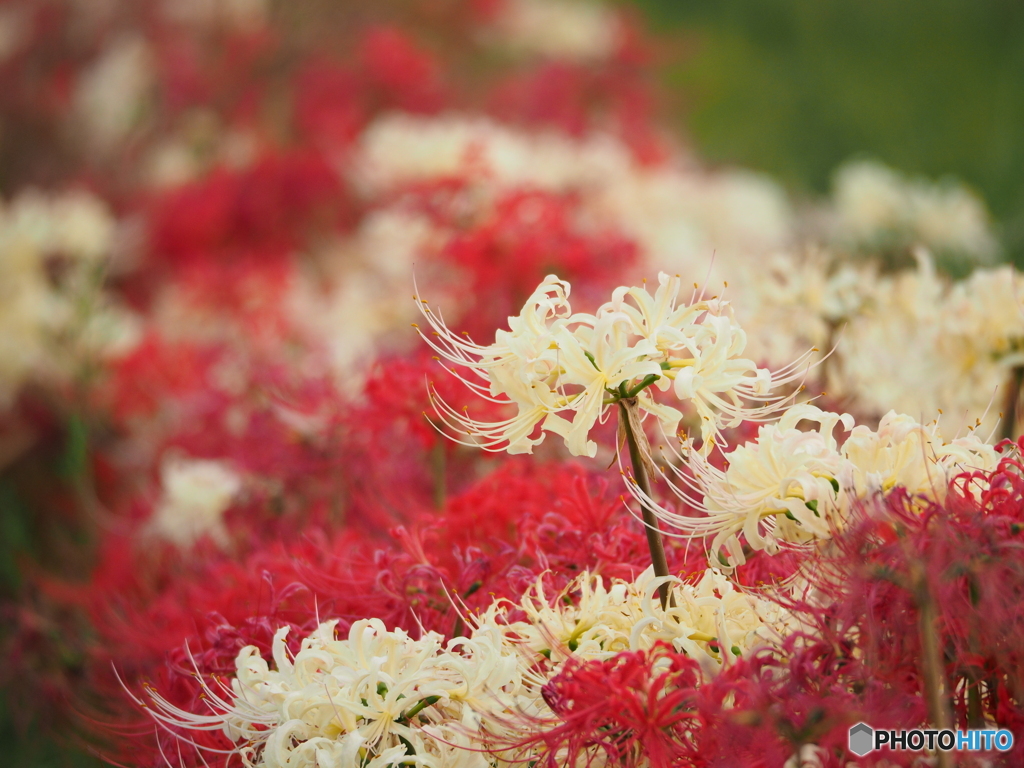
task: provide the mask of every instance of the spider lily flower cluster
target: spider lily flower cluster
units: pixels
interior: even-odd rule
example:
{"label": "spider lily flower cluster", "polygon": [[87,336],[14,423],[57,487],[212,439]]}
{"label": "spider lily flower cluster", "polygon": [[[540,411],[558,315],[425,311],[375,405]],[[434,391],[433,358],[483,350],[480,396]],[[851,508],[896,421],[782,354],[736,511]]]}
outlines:
{"label": "spider lily flower cluster", "polygon": [[355,621],[344,640],[336,637],[337,619],[323,623],[303,641],[293,657],[286,646],[287,626],[274,635],[272,668],[253,645],[242,649],[235,660],[236,672],[230,683],[218,681],[204,690],[214,713],[201,716],[179,709],[151,691],[154,713],[163,724],[195,730],[220,730],[237,745],[244,765],[271,768],[315,768],[327,765],[358,765],[379,768],[407,763],[431,766],[484,766],[488,764],[473,748],[469,735],[492,708],[514,708],[525,684],[512,647],[502,645],[500,635],[485,631],[447,641],[432,631],[415,640],[400,628],[390,632],[379,618]]}
{"label": "spider lily flower cluster", "polygon": [[546,595],[542,576],[517,604],[502,598],[468,621],[474,626],[468,637],[445,638],[431,631],[415,639],[401,629],[389,630],[379,618],[354,621],[345,638],[336,637],[337,620],[325,622],[303,640],[296,653],[289,653],[286,626],[275,632],[271,665],[253,645],[243,648],[236,657],[234,677],[203,684],[210,714],[198,714],[177,707],[148,688],[149,707],[158,721],[173,729],[220,731],[230,739],[245,766],[263,768],[316,768],[327,765],[387,766],[409,764],[447,768],[517,765],[517,756],[493,745],[513,745],[528,734],[531,721],[553,717],[544,688],[570,663],[610,660],[622,652],[668,648],[696,660],[705,680],[713,679],[731,660],[780,642],[791,620],[779,606],[744,593],[721,574],[711,569],[691,584],[672,579],[679,603],[666,614],[653,598],[660,582],[649,570],[634,581],[605,580],[591,573],[580,574],[551,602]]}
{"label": "spider lily flower cluster", "polygon": [[[613,580],[608,585],[596,574],[583,573],[554,598],[547,593],[542,579],[538,579],[517,604],[507,600],[496,600],[477,620],[481,626],[499,627],[524,656],[528,665],[535,664],[539,655],[558,663],[574,660],[606,659],[622,651],[648,650],[661,642],[697,661],[709,679],[733,658],[763,646],[777,644],[792,629],[791,618],[777,605],[741,590],[716,569],[708,569],[689,583],[675,577],[655,577],[650,567],[633,581]],[[672,585],[674,603],[664,608],[654,597],[665,580]],[[511,620],[512,615],[525,615],[525,620]]]}
{"label": "spider lily flower cluster", "polygon": [[[789,407],[776,423],[760,426],[757,438],[725,454],[726,469],[719,469],[687,441],[683,446],[680,465],[671,465],[673,479],[667,484],[694,514],[673,511],[659,504],[631,483],[631,490],[641,501],[652,506],[658,518],[684,536],[711,537],[712,561],[731,568],[747,562],[741,537],[749,549],[776,553],[781,546],[797,546],[831,538],[859,503],[900,486],[911,494],[941,500],[954,476],[966,472],[992,472],[1001,458],[996,449],[973,433],[947,441],[942,437],[937,420],[925,426],[907,415],[890,412],[881,419],[877,431],[855,423],[851,415],[826,412],[808,403]],[[849,434],[841,444],[834,435],[838,426]],[[817,423],[815,430],[798,429],[800,422]]]}
{"label": "spider lily flower cluster", "polygon": [[549,431],[563,438],[572,455],[593,457],[598,447],[589,434],[613,404],[635,399],[640,410],[657,418],[666,434],[674,434],[683,413],[674,405],[691,402],[700,418],[703,449],[709,452],[723,427],[765,419],[785,406],[791,397],[778,391],[803,376],[803,358],[774,373],[741,356],[747,340],[727,301],[695,294],[691,303],[678,304],[680,278],[662,273],[653,296],[645,287],[620,287],[594,314],[574,313],[569,302],[570,284],[549,275],[529,298],[518,316],[509,318],[509,329],[497,331],[494,343],[484,346],[452,331],[424,300],[416,298],[430,332],[419,331],[449,370],[478,395],[491,402],[515,405],[517,415],[495,423],[477,420],[431,393],[438,418],[466,439],[461,442],[492,451],[531,453]]}

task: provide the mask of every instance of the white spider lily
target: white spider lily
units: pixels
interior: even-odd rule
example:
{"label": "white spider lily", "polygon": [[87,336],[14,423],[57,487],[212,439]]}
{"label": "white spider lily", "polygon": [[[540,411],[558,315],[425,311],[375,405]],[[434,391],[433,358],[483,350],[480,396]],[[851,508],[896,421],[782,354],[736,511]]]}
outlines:
{"label": "white spider lily", "polygon": [[[913,494],[941,500],[951,479],[958,473],[975,470],[992,471],[998,463],[1000,454],[973,434],[944,442],[936,423],[921,425],[910,417],[892,412],[883,417],[876,432],[855,423],[849,414],[828,413],[806,403],[789,408],[776,424],[761,426],[757,439],[725,454],[726,470],[716,468],[687,442],[683,447],[685,469],[674,468],[668,487],[696,514],[676,512],[659,505],[633,483],[629,483],[632,493],[680,536],[691,538],[712,537],[710,548],[711,560],[731,568],[746,562],[742,540],[752,549],[775,553],[782,546],[798,546],[826,539],[843,526],[855,501],[901,486]],[[849,434],[840,446],[833,433],[839,423]],[[818,422],[818,429],[809,432],[796,428],[800,421]]]}
{"label": "white spider lily", "polygon": [[[841,423],[847,431],[854,426],[851,415],[829,413],[810,405],[802,404],[789,408],[777,423],[760,427],[757,440],[737,447],[726,455],[727,467],[724,471],[711,464],[703,454],[684,445],[689,472],[673,470],[678,480],[667,485],[690,507],[704,514],[696,516],[674,512],[656,504],[634,487],[634,494],[653,506],[659,519],[690,537],[714,536],[709,549],[719,562],[733,566],[745,563],[745,558],[739,540],[741,534],[751,548],[776,553],[780,543],[797,544],[830,537],[831,529],[842,510],[843,493],[836,478],[843,472],[844,462],[833,434],[836,425]],[[814,431],[799,430],[795,426],[802,420],[816,421],[820,427]],[[720,554],[723,548],[729,553],[729,560]]]}
{"label": "white spider lily", "polygon": [[161,466],[162,495],[156,506],[150,528],[157,535],[181,547],[187,547],[203,536],[208,535],[219,544],[225,544],[228,536],[223,517],[242,487],[242,478],[224,461],[178,457],[165,457]]}
{"label": "white spider lily", "polygon": [[[641,382],[648,377],[658,377],[661,373],[661,365],[653,359],[658,352],[649,340],[631,338],[627,318],[621,313],[603,311],[596,318],[588,319],[590,324],[581,324],[571,336],[563,329],[559,341],[561,372],[557,386],[561,389],[583,387],[572,398],[567,409],[576,412],[571,422],[554,412],[547,416],[543,427],[563,437],[572,455],[595,456],[597,444],[586,437],[607,408],[606,399],[621,387],[628,389],[631,382]],[[682,415],[672,408],[659,414],[674,425]],[[648,395],[640,400],[641,407],[654,404]]]}
{"label": "white spider lily", "polygon": [[302,641],[300,651],[291,658],[285,643],[287,627],[277,630],[273,645],[273,664],[269,664],[252,645],[241,650],[237,658],[235,678],[203,686],[209,714],[199,715],[176,708],[149,688],[151,714],[161,723],[176,729],[223,731],[234,743],[244,765],[262,768],[316,768],[327,765],[388,766],[402,764],[438,768],[484,768],[489,764],[474,743],[472,731],[483,719],[515,706],[523,682],[516,649],[504,643],[501,634],[486,630],[444,643],[442,636],[429,632],[416,641],[399,628],[390,632],[378,618],[355,621],[345,639],[335,638],[335,621],[326,622]]}
{"label": "white spider lily", "polygon": [[[509,331],[498,331],[493,345],[481,346],[452,332],[424,301],[416,300],[431,329],[429,334],[419,331],[449,369],[478,395],[491,402],[516,405],[517,415],[494,423],[477,420],[443,402],[432,389],[432,403],[439,418],[454,431],[471,439],[462,443],[510,453],[528,453],[543,440],[545,431],[560,435],[573,455],[595,456],[597,447],[588,434],[614,404],[635,397],[640,410],[658,417],[663,429],[672,434],[682,415],[673,405],[655,400],[649,387],[672,393],[675,401],[692,401],[701,417],[704,448],[709,450],[719,429],[746,419],[759,420],[782,408],[789,397],[771,395],[772,390],[801,376],[800,360],[776,375],[740,357],[747,340],[725,301],[711,300],[676,306],[680,279],[661,274],[657,293],[652,297],[644,288],[621,288],[593,315],[570,312],[568,283],[549,275],[525,304],[520,316],[509,318]],[[542,433],[531,437],[539,424]]]}
{"label": "white spider lily", "polygon": [[[568,659],[606,659],[626,650],[648,650],[661,640],[697,660],[710,678],[731,658],[772,643],[783,635],[791,618],[776,604],[740,590],[716,569],[706,569],[700,578],[688,583],[674,577],[656,577],[650,567],[633,581],[605,580],[598,574],[582,573],[554,597],[546,593],[542,576],[529,588],[518,603],[499,599],[474,620],[480,628],[490,627],[506,636],[508,645],[519,649],[525,668],[535,667],[543,656],[557,668]],[[664,608],[655,595],[665,581],[672,585],[673,603]],[[511,613],[523,613],[525,621],[510,620]]]}
{"label": "white spider lily", "polygon": [[[791,398],[783,395],[772,396],[771,392],[802,377],[811,351],[776,373],[757,367],[752,360],[740,357],[746,346],[746,334],[739,325],[728,302],[718,299],[698,300],[686,305],[677,306],[681,277],[660,273],[658,288],[653,296],[644,287],[616,288],[609,306],[629,316],[635,333],[653,342],[664,371],[662,379],[655,384],[662,392],[671,388],[677,399],[692,401],[701,419],[701,437],[706,447],[721,426],[734,426],[745,420],[760,420],[778,411]],[[636,306],[626,303],[629,298]],[[759,401],[761,406],[750,406]]]}
{"label": "white spider lily", "polygon": [[973,432],[948,442],[942,438],[937,421],[924,426],[907,415],[891,411],[882,417],[876,432],[862,426],[854,427],[841,452],[848,463],[849,476],[843,483],[853,486],[861,496],[899,486],[914,494],[923,494],[939,500],[944,496],[948,482],[957,474],[970,471],[993,471],[1001,458],[993,446],[984,442]]}
{"label": "white spider lily", "polygon": [[462,376],[455,368],[447,368],[478,395],[491,402],[512,403],[519,407],[515,418],[495,423],[480,422],[454,410],[432,393],[431,400],[440,418],[461,433],[473,436],[473,444],[488,450],[501,450],[500,444],[511,453],[529,453],[540,440],[529,438],[535,426],[547,414],[557,409],[561,394],[552,391],[551,382],[558,374],[556,333],[565,325],[570,313],[568,301],[569,284],[549,276],[526,302],[520,315],[509,319],[510,329],[497,331],[495,343],[485,347],[455,334],[446,327],[442,318],[417,299],[421,311],[432,329],[432,337],[421,334],[444,360],[466,369],[475,380]]}

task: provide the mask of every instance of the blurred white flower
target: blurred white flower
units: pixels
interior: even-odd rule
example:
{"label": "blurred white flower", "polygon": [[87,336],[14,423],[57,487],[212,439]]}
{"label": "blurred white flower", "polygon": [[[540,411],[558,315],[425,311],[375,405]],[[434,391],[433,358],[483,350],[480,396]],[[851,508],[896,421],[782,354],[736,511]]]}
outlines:
{"label": "blurred white flower", "polygon": [[834,188],[836,235],[841,241],[863,250],[922,245],[938,253],[983,262],[991,261],[997,254],[998,247],[990,226],[988,214],[981,200],[962,185],[949,180],[937,183],[907,178],[875,161],[854,161],[841,166],[835,175]]}
{"label": "blurred white flower", "polygon": [[114,238],[115,222],[107,205],[92,194],[82,190],[72,190],[55,194],[47,194],[34,190],[27,190],[10,202],[5,219],[5,228],[12,230],[34,248],[41,258],[57,255],[77,260],[94,261],[109,254]]}
{"label": "blurred white flower", "polygon": [[808,253],[800,257],[787,253],[776,253],[762,262],[761,269],[741,271],[729,281],[727,292],[748,335],[748,355],[759,362],[775,365],[792,359],[808,348],[817,348],[819,357],[829,354],[838,340],[847,321],[859,315],[873,298],[878,274],[870,265],[842,263],[832,266],[822,254]]}
{"label": "blurred white flower", "polygon": [[269,16],[269,0],[163,0],[159,8],[166,19],[182,24],[204,28],[213,27],[222,25],[230,29],[245,32],[260,28],[267,23]]}
{"label": "blurred white flower", "polygon": [[633,165],[628,148],[610,136],[601,134],[578,138],[553,130],[527,131],[513,129],[487,118],[456,114],[422,117],[396,113],[383,116],[369,126],[360,137],[353,165],[353,180],[367,195],[379,195],[393,188],[412,183],[468,175],[499,186],[525,185],[556,191],[568,191],[602,184],[602,179],[621,177]]}
{"label": "blurred white flower", "polygon": [[919,182],[912,187],[912,215],[913,229],[922,244],[938,252],[949,252],[971,256],[980,263],[991,262],[998,253],[999,248],[991,229],[989,216],[982,200],[961,185],[951,182],[932,184]]}
{"label": "blurred white flower", "polygon": [[[105,204],[85,191],[72,191],[54,195],[28,190],[6,205],[0,204],[0,408],[8,406],[20,387],[30,376],[59,377],[70,369],[77,358],[66,337],[79,337],[96,313],[105,308],[96,274],[101,258],[109,254],[113,238],[114,222]],[[50,274],[49,263],[56,256],[65,261],[56,277]],[[79,309],[87,306],[86,314]]]}
{"label": "blurred white flower", "polygon": [[185,141],[177,137],[162,141],[152,148],[145,162],[145,175],[148,185],[156,189],[170,188],[184,184],[196,178],[200,173],[201,165],[192,147]]}
{"label": "blurred white flower", "polygon": [[1013,266],[1005,265],[997,268],[977,269],[966,279],[955,284],[944,304],[943,319],[944,331],[970,345],[978,356],[988,355],[1009,365],[1024,364],[1024,278]]}
{"label": "blurred white flower", "polygon": [[869,161],[848,163],[837,170],[834,181],[834,199],[839,219],[838,226],[842,235],[859,242],[871,242],[903,227],[907,224],[909,201],[903,180],[896,172],[880,163]]}
{"label": "blurred white flower", "polygon": [[223,521],[223,515],[231,505],[242,487],[241,477],[224,461],[168,457],[163,460],[160,470],[161,492],[151,522],[151,529],[158,536],[180,547],[187,547],[206,534],[219,544],[225,543],[227,534]]}
{"label": "blurred white flower", "polygon": [[88,261],[94,261],[109,255],[114,237],[115,223],[107,206],[95,196],[82,191],[71,191],[55,197],[51,202],[52,234],[53,252],[81,258]]}
{"label": "blurred white flower", "polygon": [[795,216],[783,189],[767,177],[744,171],[727,170],[710,173],[669,163],[651,168],[630,165],[615,177],[607,176],[589,191],[591,215],[597,219],[614,221],[619,229],[639,242],[647,264],[677,272],[704,275],[714,259],[717,273],[727,275],[731,284],[749,271],[749,260],[791,246],[795,236]]}
{"label": "blurred white flower", "polygon": [[316,255],[324,266],[319,272],[298,274],[293,281],[287,300],[290,319],[315,345],[326,349],[329,364],[346,391],[352,391],[357,380],[368,368],[373,359],[384,350],[401,349],[405,342],[395,334],[398,329],[407,330],[417,313],[406,301],[395,301],[395,295],[402,295],[412,281],[414,262],[429,262],[420,274],[429,274],[429,263],[441,235],[428,217],[402,208],[388,208],[369,213],[352,236]]}
{"label": "blurred white flower", "polygon": [[832,384],[836,393],[854,397],[863,410],[879,415],[892,408],[912,412],[918,410],[921,417],[942,407],[938,391],[944,373],[935,354],[940,317],[940,305],[945,286],[928,259],[922,258],[917,268],[877,279],[870,298],[845,327],[839,348],[842,371]]}
{"label": "blurred white flower", "polygon": [[620,23],[613,7],[594,0],[509,0],[501,4],[499,13],[489,31],[497,37],[499,43],[518,53],[572,61],[602,60],[611,57],[620,39]]}
{"label": "blurred white flower", "polygon": [[16,395],[22,383],[45,358],[47,351],[47,324],[62,307],[51,290],[40,255],[30,240],[11,228],[9,220],[5,216],[0,219],[0,409],[6,408]]}
{"label": "blurred white flower", "polygon": [[112,151],[140,121],[146,97],[155,77],[152,53],[146,40],[138,35],[126,34],[115,39],[95,63],[83,72],[78,81],[75,94],[75,125],[96,152],[105,153]]}
{"label": "blurred white flower", "polygon": [[854,315],[846,325],[839,340],[837,363],[829,383],[829,390],[851,398],[861,412],[878,416],[893,408],[922,418],[940,411],[986,435],[997,422],[1002,389],[1007,384],[1010,368],[1024,361],[1024,316],[1019,300],[1024,294],[1024,282],[1012,268],[978,269],[968,279],[954,284],[939,278],[925,253],[919,253],[918,268],[879,278],[860,312]]}

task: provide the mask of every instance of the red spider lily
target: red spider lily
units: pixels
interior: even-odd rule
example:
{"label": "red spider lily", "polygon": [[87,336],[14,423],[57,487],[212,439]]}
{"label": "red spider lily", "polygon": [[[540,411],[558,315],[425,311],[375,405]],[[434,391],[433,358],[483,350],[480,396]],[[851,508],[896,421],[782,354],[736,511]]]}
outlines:
{"label": "red spider lily", "polygon": [[394,109],[417,113],[434,113],[449,101],[440,61],[423,49],[404,31],[396,27],[378,26],[362,31],[353,62],[339,62],[320,54],[310,55],[294,77],[295,100],[294,119],[298,128],[313,144],[335,153],[347,147],[377,112]]}
{"label": "red spider lily", "polygon": [[358,59],[363,74],[380,95],[380,107],[418,113],[428,113],[436,111],[443,105],[445,98],[440,72],[439,62],[417,45],[415,41],[403,31],[394,27],[379,26],[367,30],[359,48]]}
{"label": "red spider lily", "polygon": [[504,121],[556,127],[572,135],[582,135],[595,128],[610,129],[621,138],[639,162],[652,165],[665,161],[668,144],[652,129],[653,93],[644,69],[613,60],[609,63],[584,65],[558,61],[545,63],[533,70],[514,74],[496,86],[491,96],[490,111]]}
{"label": "red spider lily", "polygon": [[234,260],[255,255],[266,259],[285,258],[300,245],[308,228],[319,220],[331,225],[337,222],[339,211],[344,210],[344,195],[337,176],[324,157],[312,152],[267,153],[251,167],[238,171],[217,168],[206,178],[168,193],[156,201],[151,228],[151,247],[155,257],[168,265],[216,260]]}
{"label": "red spider lily", "polygon": [[[346,473],[351,479],[351,495],[354,503],[410,512],[419,508],[443,507],[447,496],[461,491],[493,463],[476,451],[464,449],[442,436],[435,425],[427,387],[429,381],[447,393],[460,386],[424,354],[412,358],[386,357],[379,360],[369,372],[361,400],[352,406],[345,415],[347,428],[343,447],[347,464]],[[398,513],[392,516],[397,522],[412,519],[410,514]],[[399,485],[392,481],[396,475],[403,478]]]}
{"label": "red spider lily", "polygon": [[613,232],[584,232],[575,221],[577,205],[571,197],[526,190],[508,193],[472,227],[453,236],[441,255],[469,273],[473,303],[463,311],[463,323],[470,334],[483,338],[505,322],[505,318],[515,313],[545,275],[554,273],[573,282],[574,290],[586,302],[589,292],[600,294],[631,268],[637,257],[637,248],[633,242]]}
{"label": "red spider lily", "polygon": [[303,66],[293,77],[294,101],[294,121],[299,132],[313,145],[336,150],[349,146],[365,125],[367,118],[363,95],[363,83],[357,71],[320,55],[315,55],[306,60]]}
{"label": "red spider lily", "polygon": [[[496,596],[515,598],[548,567],[556,568],[552,581],[559,587],[583,568],[627,578],[647,566],[644,532],[600,482],[589,482],[585,472],[573,466],[532,469],[524,462],[512,463],[477,487],[451,501],[444,516],[422,515],[411,528],[395,530],[389,541],[353,531],[326,535],[307,525],[298,538],[276,544],[254,537],[247,552],[231,555],[203,545],[186,558],[158,548],[140,549],[120,539],[109,541],[93,578],[86,589],[66,591],[53,587],[52,597],[86,606],[97,633],[96,643],[87,649],[90,690],[102,692],[108,712],[96,719],[117,720],[132,732],[146,722],[117,692],[120,683],[109,670],[112,663],[130,688],[148,679],[175,705],[198,711],[201,688],[193,675],[231,675],[235,656],[243,645],[254,644],[267,653],[274,628],[286,624],[295,628],[296,642],[315,625],[317,617],[341,618],[342,624],[372,615],[417,635],[422,628],[449,634],[466,630],[457,603],[471,610],[486,606]],[[138,744],[152,744],[150,736],[137,732]],[[161,744],[168,748],[177,737],[164,734]]]}
{"label": "red spider lily", "polygon": [[[471,610],[487,606],[496,596],[516,599],[544,573],[557,591],[584,569],[612,578],[632,579],[647,567],[649,558],[643,526],[628,514],[619,498],[609,493],[607,483],[572,464],[532,465],[524,460],[508,460],[491,475],[450,500],[441,515],[422,513],[392,531],[391,546],[379,545],[375,553],[352,554],[351,572],[375,573],[376,616],[414,633],[420,627],[449,635],[463,625],[454,604],[461,603]],[[319,594],[333,594],[351,583],[348,571],[324,573],[310,567],[302,577]],[[681,571],[703,561],[696,553],[689,563],[683,558],[683,547],[669,547],[670,562]]]}
{"label": "red spider lily", "polygon": [[[916,728],[937,716],[925,707],[927,654],[923,642],[925,632],[934,632],[940,655],[934,664],[953,704],[954,728],[976,728],[992,722],[1017,732],[1024,720],[1021,700],[1024,620],[1020,607],[1024,594],[1024,567],[1021,560],[1024,501],[1020,462],[1010,457],[991,475],[964,475],[954,480],[943,503],[911,497],[902,488],[867,503],[854,521],[819,558],[818,569],[809,571],[818,592],[811,601],[795,605],[812,627],[804,650],[794,658],[810,663],[802,677],[804,685],[829,678],[819,662],[828,661],[837,690],[844,691],[859,719],[889,727],[897,721]],[[885,711],[883,704],[899,700],[906,702],[901,715]],[[934,626],[923,627],[921,616],[926,609],[935,612]],[[1017,747],[1004,757],[1012,765],[1021,752]],[[874,704],[867,697],[875,685]]]}
{"label": "red spider lily", "polygon": [[531,734],[516,746],[533,764],[547,768],[568,765],[617,765],[629,768],[649,765],[653,768],[688,765],[686,756],[699,722],[694,705],[701,672],[695,661],[661,643],[648,652],[624,652],[602,661],[575,662],[571,660],[543,687],[543,697],[555,716],[551,720],[531,723]]}
{"label": "red spider lily", "polygon": [[[848,728],[861,720],[894,728],[917,726],[923,713],[923,703],[913,696],[891,690],[885,682],[872,677],[869,669],[848,655],[831,653],[823,645],[804,644],[805,638],[792,637],[780,651],[764,649],[747,658],[736,659],[698,689],[694,705],[700,719],[700,728],[695,728],[693,748],[683,765],[702,766],[752,765],[767,768],[778,768],[798,761],[796,757],[807,745],[815,745],[819,763],[830,768],[848,765],[852,756],[846,752]],[[886,754],[890,764],[910,764],[918,755]]]}
{"label": "red spider lily", "polygon": [[[532,470],[526,463],[510,463],[449,505],[446,516],[454,529],[453,540],[479,544],[483,542],[514,542],[520,554],[520,566],[530,569],[529,581],[534,581],[541,571],[549,570],[560,588],[583,569],[611,578],[632,579],[649,566],[649,552],[642,524],[627,513],[621,496],[612,492],[606,479],[599,473],[589,472],[575,464],[553,465]],[[694,557],[686,559],[684,542],[669,543],[668,559],[677,572],[686,573],[700,562],[700,554],[691,547]],[[515,585],[519,593],[527,586],[528,580]],[[510,497],[522,500],[512,506],[508,502]]]}
{"label": "red spider lily", "polygon": [[168,701],[189,711],[204,711],[202,683],[234,674],[234,659],[243,646],[255,645],[268,657],[273,633],[282,626],[293,627],[292,648],[316,626],[319,616],[340,617],[343,621],[375,613],[371,574],[349,571],[350,582],[336,595],[318,594],[303,583],[303,572],[313,567],[322,573],[347,568],[354,552],[367,544],[351,534],[330,539],[312,535],[287,547],[270,544],[237,559],[203,547],[186,558],[157,548],[142,552],[122,539],[109,541],[98,570],[86,587],[72,588],[57,584],[46,585],[54,600],[85,608],[96,633],[94,640],[78,651],[85,656],[86,687],[81,685],[75,706],[96,732],[107,734],[108,755],[138,765],[164,765],[162,754],[177,755],[180,748],[184,765],[202,765],[192,743],[227,750],[232,745],[219,733],[198,734],[154,729],[152,720],[127,697],[124,686],[137,694],[143,684],[155,686]]}
{"label": "red spider lily", "polygon": [[[431,217],[444,239],[431,260],[417,272],[422,285],[455,281],[468,287],[458,294],[458,304],[445,307],[446,316],[470,334],[484,339],[520,310],[522,304],[546,275],[554,273],[573,282],[574,297],[595,303],[635,267],[639,252],[635,242],[613,229],[583,224],[579,200],[573,194],[562,194],[527,188],[502,189],[492,201],[487,182],[487,169],[469,165],[458,175],[408,185],[388,196],[388,201]],[[429,298],[429,287],[422,289]]]}

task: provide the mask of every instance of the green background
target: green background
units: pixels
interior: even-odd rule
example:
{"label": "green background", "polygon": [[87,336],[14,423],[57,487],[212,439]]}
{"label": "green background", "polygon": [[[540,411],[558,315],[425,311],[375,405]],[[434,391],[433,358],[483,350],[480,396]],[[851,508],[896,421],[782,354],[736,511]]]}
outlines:
{"label": "green background", "polygon": [[678,117],[707,160],[740,164],[771,173],[797,193],[826,193],[834,167],[853,156],[869,155],[903,171],[935,178],[953,174],[983,196],[998,223],[997,230],[1010,256],[1024,264],[1024,3],[1019,0],[635,0],[656,29],[673,37],[678,58],[665,74],[664,84],[681,98],[684,109]]}

